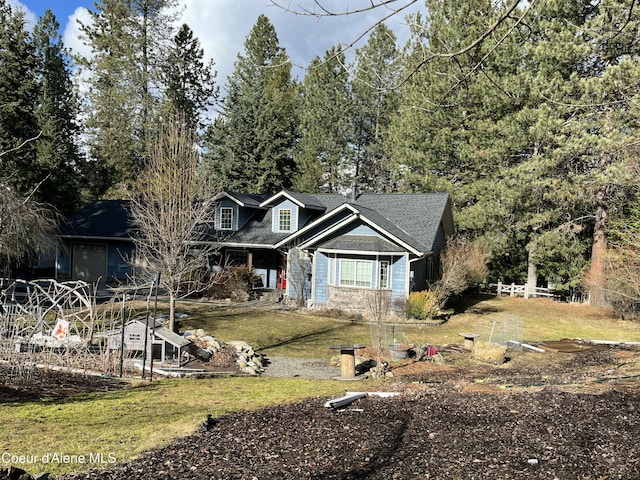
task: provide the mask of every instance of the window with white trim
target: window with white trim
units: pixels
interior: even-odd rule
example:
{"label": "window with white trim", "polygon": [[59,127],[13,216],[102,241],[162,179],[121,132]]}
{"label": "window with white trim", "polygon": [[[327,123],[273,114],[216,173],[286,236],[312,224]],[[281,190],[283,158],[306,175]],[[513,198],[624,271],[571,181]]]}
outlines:
{"label": "window with white trim", "polygon": [[327,281],[328,285],[334,285],[335,283],[335,256],[333,255],[329,255],[328,258],[328,279]]}
{"label": "window with white trim", "polygon": [[233,226],[233,208],[227,207],[220,207],[220,230],[232,230]]}
{"label": "window with white trim", "polygon": [[389,289],[389,261],[380,261],[379,282],[379,288],[385,289]]}
{"label": "window with white trim", "polygon": [[341,259],[340,264],[340,273],[339,284],[342,286],[353,286],[367,288],[372,288],[372,282],[373,262],[369,260],[363,260]]}
{"label": "window with white trim", "polygon": [[291,227],[292,209],[280,209],[278,212],[278,232],[287,232],[291,231]]}

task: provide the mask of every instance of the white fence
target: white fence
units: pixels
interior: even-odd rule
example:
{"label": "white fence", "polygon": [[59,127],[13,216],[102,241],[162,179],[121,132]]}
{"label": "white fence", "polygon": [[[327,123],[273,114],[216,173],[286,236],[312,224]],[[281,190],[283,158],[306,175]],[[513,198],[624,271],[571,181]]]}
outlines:
{"label": "white fence", "polygon": [[501,281],[496,284],[489,285],[492,290],[495,287],[497,295],[522,296],[525,298],[540,297],[547,297],[557,299],[561,297],[553,289],[541,287],[531,287],[527,284],[521,285],[513,284],[503,284]]}

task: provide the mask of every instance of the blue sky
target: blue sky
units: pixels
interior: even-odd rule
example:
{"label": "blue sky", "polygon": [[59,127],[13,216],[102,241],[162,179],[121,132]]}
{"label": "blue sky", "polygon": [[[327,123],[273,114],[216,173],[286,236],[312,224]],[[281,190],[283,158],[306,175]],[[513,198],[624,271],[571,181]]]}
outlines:
{"label": "blue sky", "polygon": [[[180,23],[187,23],[201,41],[207,58],[213,59],[218,75],[217,80],[219,85],[224,86],[227,77],[232,71],[238,53],[244,50],[243,42],[260,14],[265,14],[275,27],[281,45],[285,47],[295,66],[294,74],[302,78],[305,68],[316,55],[322,57],[326,50],[339,43],[351,43],[374,22],[376,18],[389,12],[380,9],[376,13],[317,19],[313,17],[294,15],[272,5],[269,0],[179,0],[184,9]],[[61,31],[66,46],[75,52],[88,53],[78,37],[77,19],[90,20],[86,8],[93,8],[93,0],[8,0],[11,5],[21,4],[27,12],[27,16],[32,22],[49,8],[53,11],[61,25]],[[401,40],[406,39],[408,28],[405,23],[403,14],[387,22],[388,26],[394,29]],[[324,0],[324,4],[333,4],[338,9],[369,4],[370,0]],[[293,0],[292,6],[313,5],[313,0]],[[412,11],[416,10],[423,2],[417,2]],[[289,0],[280,2],[287,5]]]}
{"label": "blue sky", "polygon": [[30,10],[35,13],[36,17],[41,16],[47,9],[51,9],[53,11],[61,25],[66,25],[68,17],[75,11],[77,7],[92,5],[92,1],[87,1],[61,0],[57,1],[53,0],[46,1],[42,0],[23,0],[20,2]]}

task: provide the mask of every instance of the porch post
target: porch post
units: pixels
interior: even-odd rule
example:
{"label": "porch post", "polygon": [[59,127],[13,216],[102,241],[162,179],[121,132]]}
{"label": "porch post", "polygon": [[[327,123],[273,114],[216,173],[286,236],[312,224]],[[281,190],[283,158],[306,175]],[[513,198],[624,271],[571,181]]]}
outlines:
{"label": "porch post", "polygon": [[409,261],[409,253],[405,252],[404,256],[405,262],[405,267],[406,271],[405,278],[405,286],[404,297],[407,299],[410,293],[410,283],[411,267]]}
{"label": "porch post", "polygon": [[310,253],[312,265],[311,291],[311,296],[310,300],[312,305],[315,305],[316,287],[316,266],[317,264],[315,256],[316,257],[317,250],[312,254]]}

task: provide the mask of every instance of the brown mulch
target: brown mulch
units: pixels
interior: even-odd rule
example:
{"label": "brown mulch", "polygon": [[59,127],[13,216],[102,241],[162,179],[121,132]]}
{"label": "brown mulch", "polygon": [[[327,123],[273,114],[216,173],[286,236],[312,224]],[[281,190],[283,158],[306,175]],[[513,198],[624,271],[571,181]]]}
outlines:
{"label": "brown mulch", "polygon": [[640,478],[640,428],[640,395],[614,391],[602,395],[572,394],[552,389],[515,395],[466,394],[445,390],[386,399],[371,397],[360,400],[343,410],[335,411],[323,406],[323,398],[246,413],[237,413],[220,418],[208,431],[195,434],[108,471],[98,471],[66,477],[72,479],[400,479],[427,478],[439,479],[554,478],[565,479]]}
{"label": "brown mulch", "polygon": [[67,479],[119,480],[124,479],[411,479],[640,479],[640,350],[608,346],[579,354],[546,353],[541,355],[524,353],[499,366],[472,363],[466,352],[444,351],[445,364],[405,361],[391,365],[394,376],[381,384],[352,383],[345,390],[395,390],[402,393],[394,398],[367,397],[338,410],[324,407],[327,398],[315,398],[256,411],[231,414],[215,419],[208,428],[147,453],[128,463],[63,477]]}
{"label": "brown mulch", "polygon": [[70,396],[98,392],[103,392],[121,389],[130,384],[120,379],[108,376],[90,375],[79,375],[60,370],[33,368],[29,371],[29,380],[22,378],[13,375],[7,364],[0,364],[0,403],[51,400],[62,399]]}

